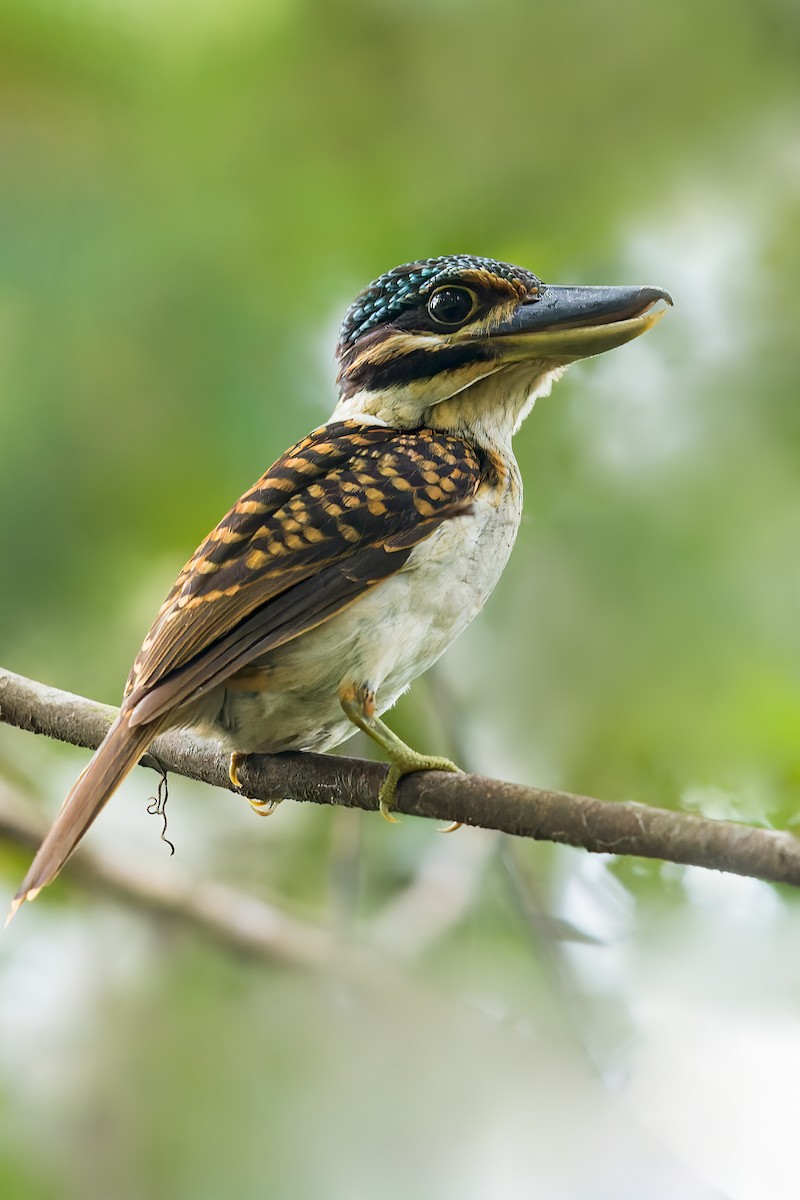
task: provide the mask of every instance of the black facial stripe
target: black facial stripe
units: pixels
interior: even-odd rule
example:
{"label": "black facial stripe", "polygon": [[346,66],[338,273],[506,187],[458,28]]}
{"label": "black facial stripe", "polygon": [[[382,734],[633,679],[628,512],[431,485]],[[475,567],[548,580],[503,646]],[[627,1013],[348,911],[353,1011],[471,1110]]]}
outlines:
{"label": "black facial stripe", "polygon": [[416,381],[428,379],[445,372],[476,362],[492,362],[496,357],[496,349],[489,344],[478,342],[466,342],[433,350],[413,349],[379,364],[363,361],[350,370],[344,365],[340,379],[340,385],[343,395],[351,395],[361,390],[372,391],[382,390]]}

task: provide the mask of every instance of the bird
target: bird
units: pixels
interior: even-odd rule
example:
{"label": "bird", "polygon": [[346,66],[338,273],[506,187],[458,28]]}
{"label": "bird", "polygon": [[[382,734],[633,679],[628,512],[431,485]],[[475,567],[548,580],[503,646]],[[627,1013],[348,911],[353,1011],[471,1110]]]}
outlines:
{"label": "bird", "polygon": [[[382,748],[391,763],[378,797],[380,812],[391,822],[398,781],[410,771],[459,769],[449,759],[417,753],[380,719],[417,677],[429,668],[480,611],[502,574],[517,534],[522,512],[522,484],[511,438],[570,363],[621,346],[652,328],[673,302],[668,292],[652,286],[560,286],[546,284],[530,270],[490,258],[454,253],[399,265],[369,283],[345,313],[336,349],[338,399],[329,420],[288,449],[222,518],[183,567],[144,639],[125,686],[121,707],[104,740],[68,794],[12,903],[10,916],[53,881],[110,797],[155,739],[167,729],[190,729],[216,739],[230,756],[230,780],[237,787],[243,757],[252,753],[330,750],[360,728]],[[274,805],[251,800],[256,811],[269,812]]]}

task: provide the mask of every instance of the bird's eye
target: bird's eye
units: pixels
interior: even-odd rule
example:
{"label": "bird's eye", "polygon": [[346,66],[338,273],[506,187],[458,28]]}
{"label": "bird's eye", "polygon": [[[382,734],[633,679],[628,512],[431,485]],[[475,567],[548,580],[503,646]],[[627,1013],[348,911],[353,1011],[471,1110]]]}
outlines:
{"label": "bird's eye", "polygon": [[477,306],[477,298],[472,291],[463,287],[445,286],[436,290],[428,301],[427,310],[433,320],[440,324],[454,326],[461,324],[474,312]]}

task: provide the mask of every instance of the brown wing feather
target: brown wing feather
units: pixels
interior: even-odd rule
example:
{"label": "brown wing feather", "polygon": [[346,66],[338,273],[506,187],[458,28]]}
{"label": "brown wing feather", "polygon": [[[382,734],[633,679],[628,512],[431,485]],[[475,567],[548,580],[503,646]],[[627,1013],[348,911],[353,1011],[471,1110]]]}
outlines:
{"label": "brown wing feather", "polygon": [[321,624],[403,565],[414,546],[446,520],[465,513],[478,486],[482,462],[469,444],[428,430],[409,433],[346,422],[322,428],[284,455],[208,537],[179,577],[146,640],[129,679],[126,704],[134,726],[154,719],[188,700],[196,690],[220,683],[252,658]]}
{"label": "brown wing feather", "polygon": [[91,823],[157,734],[170,723],[171,711],[199,689],[227,678],[259,652],[298,636],[331,617],[402,566],[413,548],[446,520],[468,512],[485,464],[469,444],[426,430],[408,433],[344,422],[318,429],[281,458],[210,534],[181,572],[144,643],[130,675],[121,712],[87,768],[71,790],[13,902],[10,915],[55,877]]}
{"label": "brown wing feather", "polygon": [[316,627],[348,606],[404,564],[414,546],[448,518],[467,514],[470,505],[462,503],[442,512],[437,518],[419,524],[414,531],[403,531],[401,545],[368,546],[339,562],[328,564],[316,573],[283,591],[235,628],[212,644],[209,649],[150,688],[131,710],[130,720],[132,727],[156,719],[187,700],[200,688],[207,689],[220,683],[260,655]]}
{"label": "brown wing feather", "polygon": [[[214,639],[216,630],[243,619],[270,596],[272,587],[282,580],[285,586],[306,575],[311,564],[300,559],[287,562],[297,533],[291,512],[278,521],[272,537],[270,521],[304,491],[316,487],[325,477],[347,465],[355,454],[386,443],[393,433],[383,427],[365,427],[352,422],[341,422],[316,430],[287,451],[244,495],[209,534],[181,570],[144,641],[128,678],[125,694],[145,687],[182,665]],[[266,550],[272,558],[255,571],[246,562],[254,548]],[[269,546],[263,543],[266,532]]]}

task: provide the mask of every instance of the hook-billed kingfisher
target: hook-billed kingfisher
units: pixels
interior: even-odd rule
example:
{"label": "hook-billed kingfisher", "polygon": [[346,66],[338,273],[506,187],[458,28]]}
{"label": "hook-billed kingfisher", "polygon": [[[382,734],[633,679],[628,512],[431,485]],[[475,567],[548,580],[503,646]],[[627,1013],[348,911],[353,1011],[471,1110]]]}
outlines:
{"label": "hook-billed kingfisher", "polygon": [[67,797],[12,904],[12,913],[54,879],[106,802],[160,732],[187,727],[216,738],[230,755],[230,775],[236,786],[243,755],[294,750],[326,751],[360,728],[382,747],[391,763],[379,795],[380,810],[390,821],[398,780],[409,771],[458,769],[449,760],[417,754],[380,719],[416,677],[432,665],[482,608],[507,564],[522,513],[522,485],[511,439],[533,407],[572,362],[621,346],[651,328],[672,302],[667,291],[649,286],[552,286],[524,268],[491,259],[460,254],[421,260],[393,268],[362,291],[345,315],[337,345],[338,399],[329,420],[286,451],[225,515],[181,570],[144,641],[127,680],[121,707],[103,742]]}

